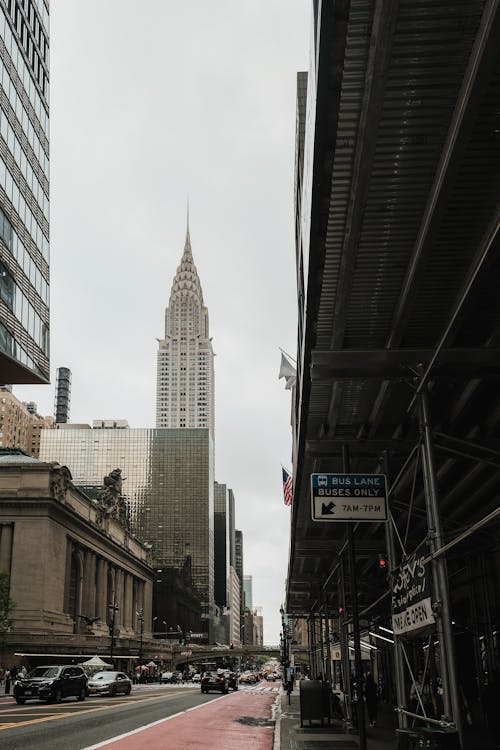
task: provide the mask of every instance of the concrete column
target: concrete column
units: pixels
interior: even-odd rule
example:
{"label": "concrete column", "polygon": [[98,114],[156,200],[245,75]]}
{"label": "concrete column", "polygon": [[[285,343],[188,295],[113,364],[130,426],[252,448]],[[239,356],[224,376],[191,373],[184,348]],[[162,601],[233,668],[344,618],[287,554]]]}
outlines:
{"label": "concrete column", "polygon": [[123,613],[122,622],[124,628],[130,628],[130,602],[129,581],[130,575],[125,571],[123,571]]}
{"label": "concrete column", "polygon": [[75,612],[75,624],[74,628],[76,633],[83,632],[82,621],[79,616],[82,612],[84,576],[84,556],[81,550],[76,550],[77,576],[77,588]]}
{"label": "concrete column", "polygon": [[71,575],[72,553],[72,543],[70,539],[66,536],[66,560],[65,571],[64,594],[63,611],[69,615],[70,609],[70,589]]}
{"label": "concrete column", "polygon": [[115,618],[115,623],[116,627],[123,626],[123,619],[124,615],[123,610],[124,605],[123,596],[123,570],[118,568],[115,572],[115,600],[117,608]]}
{"label": "concrete column", "polygon": [[80,614],[90,617],[93,616],[94,607],[95,585],[94,587],[95,575],[93,563],[94,553],[90,550],[86,550],[82,553],[83,563],[82,594],[81,610]]}
{"label": "concrete column", "polygon": [[109,599],[108,586],[108,563],[105,559],[101,559],[101,573],[100,580],[102,581],[102,585],[100,607],[100,617],[103,622],[107,622],[108,608]]}

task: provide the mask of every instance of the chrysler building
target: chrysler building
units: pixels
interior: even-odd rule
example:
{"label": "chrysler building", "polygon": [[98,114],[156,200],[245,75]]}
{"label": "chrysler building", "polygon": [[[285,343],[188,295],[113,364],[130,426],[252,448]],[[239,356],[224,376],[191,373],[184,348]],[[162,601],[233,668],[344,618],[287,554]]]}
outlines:
{"label": "chrysler building", "polygon": [[191,248],[188,218],[184,251],[173,282],[168,306],[165,312],[165,339],[158,339],[159,345],[157,362],[156,428],[208,428],[213,439],[214,433],[214,355],[209,332],[208,310],[204,305],[202,291]]}

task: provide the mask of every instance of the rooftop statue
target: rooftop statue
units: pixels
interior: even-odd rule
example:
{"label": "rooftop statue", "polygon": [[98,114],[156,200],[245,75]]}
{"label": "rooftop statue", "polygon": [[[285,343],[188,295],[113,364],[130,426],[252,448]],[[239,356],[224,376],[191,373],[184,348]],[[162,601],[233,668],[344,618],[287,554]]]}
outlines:
{"label": "rooftop statue", "polygon": [[97,497],[97,503],[102,519],[107,518],[114,518],[121,522],[124,527],[129,529],[129,522],[127,509],[124,498],[122,494],[122,484],[125,479],[121,475],[121,469],[116,468],[103,478],[103,486],[98,490]]}

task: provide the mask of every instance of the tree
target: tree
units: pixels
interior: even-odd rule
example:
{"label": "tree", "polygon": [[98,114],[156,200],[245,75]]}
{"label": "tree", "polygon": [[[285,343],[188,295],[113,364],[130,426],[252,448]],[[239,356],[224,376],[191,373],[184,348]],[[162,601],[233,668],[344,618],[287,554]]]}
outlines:
{"label": "tree", "polygon": [[0,650],[5,647],[7,633],[11,630],[12,621],[10,616],[14,609],[15,605],[9,595],[10,591],[10,580],[9,575],[5,572],[0,571]]}

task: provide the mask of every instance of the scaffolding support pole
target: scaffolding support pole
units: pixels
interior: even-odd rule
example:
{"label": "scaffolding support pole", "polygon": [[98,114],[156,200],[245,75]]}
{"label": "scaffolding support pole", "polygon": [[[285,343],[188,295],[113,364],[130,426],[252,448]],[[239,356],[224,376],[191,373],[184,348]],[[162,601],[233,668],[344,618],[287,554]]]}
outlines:
{"label": "scaffolding support pole", "polygon": [[341,656],[341,662],[342,686],[344,694],[344,701],[346,708],[346,713],[348,721],[352,723],[352,697],[350,673],[350,666],[348,644],[347,619],[345,609],[345,589],[344,562],[342,557],[340,557],[340,572],[338,584],[339,590],[339,605],[342,609],[342,612],[339,611],[339,636]]}
{"label": "scaffolding support pole", "polygon": [[[393,632],[394,644],[394,655],[395,675],[397,702],[398,707],[407,708],[407,701],[403,654],[402,651],[403,645],[399,636]],[[394,572],[397,565],[396,547],[394,535],[394,531],[391,520],[390,501],[389,492],[387,497],[388,513],[388,520],[385,524],[385,534],[388,559],[389,577],[389,584],[392,590]],[[408,727],[408,718],[405,712],[398,712],[398,721],[400,729]],[[389,486],[389,464],[387,451],[385,451],[383,457],[384,472],[386,476],[387,485]]]}
{"label": "scaffolding support pole", "polygon": [[[446,681],[443,674],[443,684],[445,704],[451,705],[451,715],[458,732],[461,746],[463,746],[462,726],[458,686],[458,678],[456,670],[454,641],[451,623],[451,616],[446,559],[443,555],[433,559],[433,566],[436,574],[437,588],[440,604],[440,611],[437,619],[440,644],[440,657],[442,666],[446,666]],[[420,426],[423,438],[422,448],[425,497],[433,532],[430,536],[431,552],[435,552],[443,546],[443,536],[439,505],[435,463],[433,437],[431,432],[428,402],[428,386],[419,391],[419,407]]]}
{"label": "scaffolding support pole", "polygon": [[328,682],[333,683],[332,674],[331,647],[331,640],[329,616],[328,601],[326,591],[322,590],[323,605],[323,609],[325,617],[325,629],[326,651],[326,670],[325,677]]}
{"label": "scaffolding support pole", "polygon": [[[363,699],[363,678],[358,604],[357,593],[356,564],[355,542],[352,522],[347,521],[347,527],[348,555],[350,580],[352,617],[356,680],[357,714],[357,720],[359,735],[359,744],[360,750],[366,750],[367,746],[366,741],[366,734],[364,704]],[[343,469],[345,473],[349,473],[349,454],[348,447],[344,445],[342,450],[343,460]]]}
{"label": "scaffolding support pole", "polygon": [[321,673],[323,680],[326,679],[325,656],[325,639],[324,634],[325,630],[323,625],[324,615],[322,603],[321,598],[321,593],[320,591],[318,615],[319,614],[318,620],[319,632],[319,644],[320,648],[319,655],[319,673]]}
{"label": "scaffolding support pole", "polygon": [[313,654],[313,643],[312,620],[310,614],[307,619],[308,641],[309,663],[309,670],[310,676],[314,672]]}

